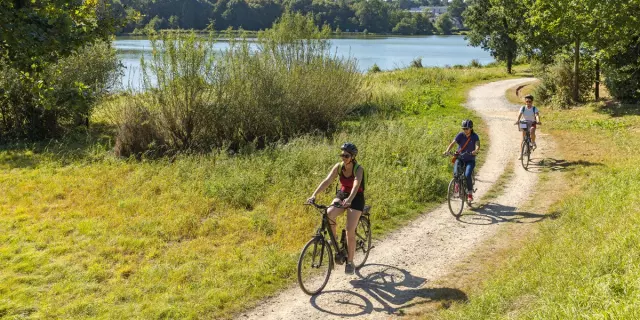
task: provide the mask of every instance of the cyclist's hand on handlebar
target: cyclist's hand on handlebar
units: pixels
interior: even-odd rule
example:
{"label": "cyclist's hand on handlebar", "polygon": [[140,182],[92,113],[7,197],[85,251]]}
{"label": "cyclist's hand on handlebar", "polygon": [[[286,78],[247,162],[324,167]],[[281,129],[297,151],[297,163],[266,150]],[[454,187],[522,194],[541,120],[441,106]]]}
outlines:
{"label": "cyclist's hand on handlebar", "polygon": [[542,123],[541,122],[537,122],[538,125],[542,125]]}
{"label": "cyclist's hand on handlebar", "polygon": [[305,203],[306,204],[314,204],[315,202],[315,197],[313,196],[309,198],[308,198]]}
{"label": "cyclist's hand on handlebar", "polygon": [[478,151],[476,150],[474,150],[470,153],[475,156],[476,154],[477,156]]}
{"label": "cyclist's hand on handlebar", "polygon": [[351,202],[350,202],[346,200],[344,200],[341,205],[342,205],[343,208],[349,208],[351,206]]}

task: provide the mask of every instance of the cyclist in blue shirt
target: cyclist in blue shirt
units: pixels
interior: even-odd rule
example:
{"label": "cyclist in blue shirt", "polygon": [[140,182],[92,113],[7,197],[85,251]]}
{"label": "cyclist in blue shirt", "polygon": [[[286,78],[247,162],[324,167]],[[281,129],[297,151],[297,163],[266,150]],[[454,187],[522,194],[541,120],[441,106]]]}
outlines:
{"label": "cyclist in blue shirt", "polygon": [[457,158],[454,164],[454,175],[457,175],[458,162],[462,161],[464,165],[464,174],[467,180],[468,196],[467,202],[473,201],[473,182],[472,175],[476,164],[475,159],[477,154],[480,149],[480,140],[478,135],[474,132],[472,120],[468,119],[462,121],[461,127],[463,131],[457,134],[446,150],[444,154],[448,154],[454,144],[459,145],[455,154],[463,154]]}

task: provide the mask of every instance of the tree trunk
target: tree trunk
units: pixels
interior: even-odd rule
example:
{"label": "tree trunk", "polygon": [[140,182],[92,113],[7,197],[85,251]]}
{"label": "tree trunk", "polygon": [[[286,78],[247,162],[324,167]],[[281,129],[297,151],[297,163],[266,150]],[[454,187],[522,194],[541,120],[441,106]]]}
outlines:
{"label": "tree trunk", "polygon": [[579,72],[580,48],[580,41],[579,37],[576,37],[575,43],[574,54],[574,82],[573,95],[573,99],[575,102],[579,102]]}
{"label": "tree trunk", "polygon": [[513,59],[513,55],[510,49],[507,53],[507,71],[510,75],[512,72]]}
{"label": "tree trunk", "polygon": [[599,100],[600,94],[599,95],[600,77],[600,61],[598,58],[596,61],[596,65],[595,86],[595,99],[598,100]]}

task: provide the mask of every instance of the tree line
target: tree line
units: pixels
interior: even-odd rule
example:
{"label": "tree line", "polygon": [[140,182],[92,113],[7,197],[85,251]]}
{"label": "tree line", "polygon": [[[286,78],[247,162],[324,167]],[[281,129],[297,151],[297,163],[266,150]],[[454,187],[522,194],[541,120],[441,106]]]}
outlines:
{"label": "tree line", "polygon": [[509,73],[517,57],[526,57],[537,69],[537,75],[544,80],[538,93],[558,105],[564,106],[586,100],[590,95],[599,98],[599,84],[602,74],[612,95],[620,100],[640,101],[640,20],[635,13],[640,12],[640,2],[636,0],[533,0],[469,0],[463,16],[465,24],[470,30],[468,37],[471,44],[489,50],[496,59],[505,62]]}
{"label": "tree line", "polygon": [[[435,34],[450,34],[454,26],[453,20],[461,21],[461,14],[465,7],[463,0],[456,0],[451,3],[439,0],[403,0],[390,2],[379,0],[211,0],[111,0],[111,5],[114,11],[125,13],[129,16],[136,17],[120,31],[125,33],[144,32],[150,29],[156,30],[167,29],[224,30],[228,28],[259,31],[268,29],[285,12],[299,13],[312,16],[316,24],[320,27],[327,25],[333,30],[340,31],[426,35]],[[442,6],[447,4],[452,8],[452,12],[435,17],[429,12],[411,13],[407,9],[422,6]]]}

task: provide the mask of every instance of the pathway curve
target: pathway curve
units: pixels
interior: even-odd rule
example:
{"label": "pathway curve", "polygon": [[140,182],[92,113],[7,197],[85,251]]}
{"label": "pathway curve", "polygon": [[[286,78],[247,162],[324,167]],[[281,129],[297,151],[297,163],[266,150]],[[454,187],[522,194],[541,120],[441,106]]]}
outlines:
{"label": "pathway curve", "polygon": [[[530,77],[495,82],[479,86],[470,91],[466,105],[480,114],[488,126],[491,146],[481,152],[488,152],[485,163],[477,172],[475,199],[481,199],[509,165],[514,166],[514,173],[506,186],[504,193],[481,207],[464,213],[457,221],[450,213],[446,203],[420,217],[405,227],[376,242],[367,262],[355,275],[348,276],[343,273],[343,266],[337,266],[323,292],[313,297],[306,295],[296,286],[260,303],[258,307],[238,317],[242,319],[319,319],[351,317],[374,319],[387,319],[403,313],[403,309],[429,300],[465,298],[465,293],[455,288],[445,288],[430,286],[434,281],[446,275],[454,266],[470,256],[481,243],[494,235],[504,222],[534,223],[543,219],[544,215],[519,211],[518,207],[527,201],[537,180],[538,173],[525,171],[517,160],[520,137],[514,124],[519,107],[508,102],[505,97],[506,90],[523,83],[530,82]],[[534,156],[543,156],[553,146],[545,143],[546,137],[538,142],[539,147]]]}

